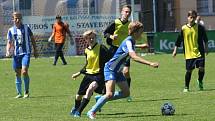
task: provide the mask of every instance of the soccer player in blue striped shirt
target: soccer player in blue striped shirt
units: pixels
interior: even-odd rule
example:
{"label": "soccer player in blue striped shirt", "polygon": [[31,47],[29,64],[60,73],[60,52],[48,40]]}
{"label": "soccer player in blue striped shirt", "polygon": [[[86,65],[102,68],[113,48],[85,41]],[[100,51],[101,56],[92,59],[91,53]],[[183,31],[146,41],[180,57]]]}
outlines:
{"label": "soccer player in blue striped shirt", "polygon": [[[30,79],[28,74],[28,70],[30,62],[30,58],[32,49],[31,48],[31,44],[33,47],[33,52],[35,57],[39,56],[37,55],[36,44],[32,32],[28,26],[23,24],[22,21],[22,14],[18,12],[14,12],[12,16],[14,24],[14,26],[10,28],[9,29],[7,35],[7,40],[8,40],[6,48],[6,57],[8,57],[12,56],[13,58],[13,67],[16,74],[16,82],[15,80],[16,86],[16,90],[18,95],[14,98],[22,98],[20,97],[26,98],[30,97],[29,96],[29,85]],[[22,92],[22,83],[21,74],[23,77],[25,90],[24,93],[24,97],[23,97]]]}

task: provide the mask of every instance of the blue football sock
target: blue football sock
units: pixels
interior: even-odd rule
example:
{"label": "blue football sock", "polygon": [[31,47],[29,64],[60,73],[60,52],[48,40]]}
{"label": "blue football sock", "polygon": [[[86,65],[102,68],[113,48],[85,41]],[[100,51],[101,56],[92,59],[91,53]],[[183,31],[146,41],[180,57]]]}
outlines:
{"label": "blue football sock", "polygon": [[90,112],[96,112],[100,109],[101,109],[103,105],[107,102],[108,99],[104,96],[103,96],[99,98],[95,105],[91,108]]}
{"label": "blue football sock", "polygon": [[15,81],[16,85],[16,89],[17,93],[21,95],[22,93],[22,86],[21,88],[22,82],[21,77],[17,76],[16,77],[16,83]]}
{"label": "blue football sock", "polygon": [[26,76],[24,76],[24,83],[25,89],[25,93],[29,93],[29,85],[30,79],[28,75]]}

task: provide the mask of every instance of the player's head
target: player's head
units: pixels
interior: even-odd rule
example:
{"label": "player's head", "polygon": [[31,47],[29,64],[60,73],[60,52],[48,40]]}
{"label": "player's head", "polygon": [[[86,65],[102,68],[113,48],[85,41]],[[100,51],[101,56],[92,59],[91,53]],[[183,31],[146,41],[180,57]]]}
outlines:
{"label": "player's head", "polygon": [[60,15],[57,15],[56,17],[56,21],[59,22],[61,22],[61,18],[62,19]]}
{"label": "player's head", "polygon": [[96,34],[95,30],[89,30],[83,33],[83,38],[88,42],[86,43],[92,44],[96,42]]}
{"label": "player's head", "polygon": [[130,5],[125,5],[122,7],[121,14],[121,19],[124,20],[128,20],[129,16],[130,17],[132,9]]}
{"label": "player's head", "polygon": [[22,21],[22,14],[19,12],[13,12],[12,17],[14,24],[19,27],[21,25]]}
{"label": "player's head", "polygon": [[132,35],[130,36],[134,37],[135,40],[138,40],[140,38],[143,31],[143,24],[142,23],[138,21],[133,21],[135,22],[131,22],[128,27],[129,35]]}
{"label": "player's head", "polygon": [[187,17],[188,23],[193,24],[195,21],[197,16],[197,12],[195,10],[191,10],[189,11],[188,12]]}

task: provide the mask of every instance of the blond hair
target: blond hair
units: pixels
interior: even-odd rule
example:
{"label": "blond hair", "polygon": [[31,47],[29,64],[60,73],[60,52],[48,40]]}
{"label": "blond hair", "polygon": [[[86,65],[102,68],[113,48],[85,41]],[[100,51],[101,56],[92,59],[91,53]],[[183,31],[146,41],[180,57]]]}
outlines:
{"label": "blond hair", "polygon": [[85,38],[90,35],[92,34],[96,35],[96,34],[95,30],[88,30],[83,33],[83,37]]}
{"label": "blond hair", "polygon": [[129,35],[131,35],[141,29],[143,29],[143,24],[141,22],[137,21],[134,21],[132,22],[128,25]]}

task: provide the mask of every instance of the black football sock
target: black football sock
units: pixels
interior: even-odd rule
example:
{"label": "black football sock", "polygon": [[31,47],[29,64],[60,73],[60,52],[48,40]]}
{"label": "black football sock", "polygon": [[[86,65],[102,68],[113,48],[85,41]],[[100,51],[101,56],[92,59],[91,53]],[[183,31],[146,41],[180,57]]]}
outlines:
{"label": "black football sock", "polygon": [[80,106],[81,102],[81,100],[75,100],[75,107],[76,111]]}
{"label": "black football sock", "polygon": [[76,110],[81,114],[85,107],[86,107],[90,100],[86,99],[88,98],[83,98],[81,103],[78,109]]}
{"label": "black football sock", "polygon": [[198,73],[198,77],[199,75],[198,80],[201,84],[202,83],[205,72],[206,71],[200,71],[199,69]]}
{"label": "black football sock", "polygon": [[189,89],[189,85],[191,77],[192,72],[191,74],[191,72],[186,72],[185,77],[185,88]]}
{"label": "black football sock", "polygon": [[131,80],[130,76],[129,78],[126,78],[129,88],[130,88]]}

